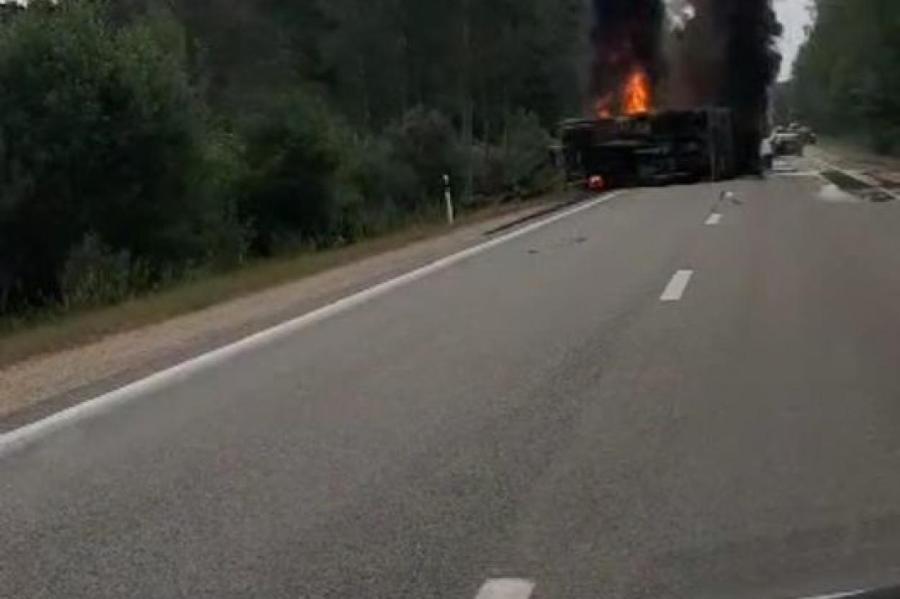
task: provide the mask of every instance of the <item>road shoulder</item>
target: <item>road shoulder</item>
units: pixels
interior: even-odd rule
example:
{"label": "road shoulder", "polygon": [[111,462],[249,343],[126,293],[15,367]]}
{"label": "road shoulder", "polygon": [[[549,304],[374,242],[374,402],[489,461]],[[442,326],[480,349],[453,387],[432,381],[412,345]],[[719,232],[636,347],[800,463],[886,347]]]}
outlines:
{"label": "road shoulder", "polygon": [[493,232],[507,230],[528,222],[550,210],[566,206],[568,201],[556,199],[530,204],[526,207],[456,229],[449,233],[420,241],[292,282],[226,302],[163,322],[112,335],[79,347],[37,356],[0,368],[0,433],[9,431],[197,356],[316,309],[331,302],[482,242]]}

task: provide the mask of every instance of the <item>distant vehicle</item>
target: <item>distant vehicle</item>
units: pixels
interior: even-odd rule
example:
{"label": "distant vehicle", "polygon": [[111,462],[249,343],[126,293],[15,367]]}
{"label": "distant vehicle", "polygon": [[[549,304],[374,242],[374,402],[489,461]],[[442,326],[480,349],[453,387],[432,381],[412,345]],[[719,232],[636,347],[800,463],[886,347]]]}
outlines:
{"label": "distant vehicle", "polygon": [[795,132],[788,132],[786,133],[777,133],[772,138],[772,146],[775,156],[783,156],[790,155],[803,156],[805,143],[801,135]]}
{"label": "distant vehicle", "polygon": [[777,134],[782,133],[793,133],[799,135],[804,144],[813,145],[817,143],[817,134],[809,127],[793,121],[788,127],[776,127],[773,133]]}
{"label": "distant vehicle", "polygon": [[817,142],[817,136],[815,132],[809,127],[804,127],[799,128],[801,129],[798,132],[805,144],[811,145],[815,145]]}

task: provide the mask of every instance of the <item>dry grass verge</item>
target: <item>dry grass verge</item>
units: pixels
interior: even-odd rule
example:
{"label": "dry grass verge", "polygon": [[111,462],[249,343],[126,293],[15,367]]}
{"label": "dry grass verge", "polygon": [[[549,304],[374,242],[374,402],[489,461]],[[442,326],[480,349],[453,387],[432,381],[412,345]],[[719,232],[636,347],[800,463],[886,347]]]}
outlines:
{"label": "dry grass verge", "polygon": [[[111,306],[79,312],[41,315],[27,322],[0,326],[0,366],[6,366],[36,355],[78,347],[110,335],[161,322],[223,302],[303,278],[447,233],[448,229],[444,223],[424,222],[411,225],[391,234],[335,249],[305,252],[297,255],[256,262],[234,271],[185,282],[166,290]],[[496,204],[468,213],[460,219],[459,226],[469,225],[522,210],[525,203],[502,205]]]}

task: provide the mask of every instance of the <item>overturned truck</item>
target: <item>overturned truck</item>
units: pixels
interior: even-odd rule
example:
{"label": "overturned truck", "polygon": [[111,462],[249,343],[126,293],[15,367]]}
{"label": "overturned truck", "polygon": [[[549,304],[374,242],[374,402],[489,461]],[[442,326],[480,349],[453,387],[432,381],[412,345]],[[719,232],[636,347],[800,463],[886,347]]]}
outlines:
{"label": "overturned truck", "polygon": [[727,179],[736,176],[736,161],[732,112],[726,108],[706,108],[686,111],[665,111],[635,116],[582,120],[566,120],[560,126],[563,160],[568,182],[594,187],[625,187]]}

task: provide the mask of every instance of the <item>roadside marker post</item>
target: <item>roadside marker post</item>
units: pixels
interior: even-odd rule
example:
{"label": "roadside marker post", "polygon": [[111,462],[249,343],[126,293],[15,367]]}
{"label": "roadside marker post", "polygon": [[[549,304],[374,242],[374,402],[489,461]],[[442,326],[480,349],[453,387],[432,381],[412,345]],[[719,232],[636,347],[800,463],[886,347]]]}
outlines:
{"label": "roadside marker post", "polygon": [[444,196],[447,222],[451,227],[455,222],[455,210],[452,197],[452,193],[450,175],[448,174],[443,174]]}

